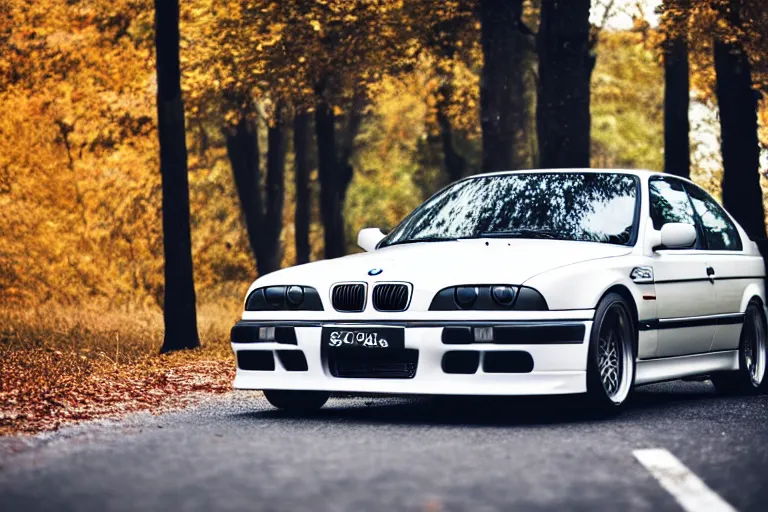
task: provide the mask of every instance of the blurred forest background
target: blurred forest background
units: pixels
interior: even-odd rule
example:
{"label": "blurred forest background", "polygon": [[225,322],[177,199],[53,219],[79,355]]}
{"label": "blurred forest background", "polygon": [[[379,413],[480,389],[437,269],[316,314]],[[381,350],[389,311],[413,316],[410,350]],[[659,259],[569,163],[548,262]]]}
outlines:
{"label": "blurred forest background", "polygon": [[[392,227],[424,199],[451,180],[485,170],[563,166],[580,162],[597,167],[665,169],[665,157],[677,159],[671,172],[688,175],[719,197],[723,173],[715,59],[717,43],[738,47],[749,58],[753,94],[759,100],[760,144],[768,148],[768,22],[760,1],[608,0],[557,2],[550,0],[190,0],[181,2],[181,80],[186,111],[193,266],[198,302],[230,303],[236,314],[248,284],[261,272],[352,251],[356,230],[368,226]],[[94,304],[111,310],[160,309],[163,301],[163,252],[154,41],[154,6],[151,0],[3,0],[0,7],[0,301],[6,305],[36,305],[48,301],[68,305]],[[588,152],[568,154],[567,142],[547,151],[540,143],[556,116],[584,117],[578,113],[548,108],[558,83],[573,80],[569,62],[547,48],[546,37],[558,30],[586,34],[580,66],[589,68],[586,75]],[[665,153],[665,78],[668,89],[669,142]]]}

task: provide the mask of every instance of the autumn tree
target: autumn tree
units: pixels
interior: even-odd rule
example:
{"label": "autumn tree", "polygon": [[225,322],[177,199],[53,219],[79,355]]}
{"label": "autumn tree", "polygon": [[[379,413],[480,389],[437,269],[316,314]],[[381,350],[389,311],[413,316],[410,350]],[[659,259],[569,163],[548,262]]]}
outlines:
{"label": "autumn tree", "polygon": [[[325,258],[334,258],[346,254],[346,224],[343,217],[347,191],[354,174],[352,163],[354,143],[363,119],[363,111],[368,101],[367,86],[383,74],[406,65],[406,48],[412,41],[407,35],[410,26],[404,22],[402,1],[386,0],[373,2],[336,0],[299,11],[314,32],[303,37],[315,58],[309,61],[308,77],[314,92],[314,118],[320,188],[320,211],[324,227]],[[338,119],[337,110],[346,114],[342,119]],[[301,35],[291,32],[292,37]]]}
{"label": "autumn tree", "polygon": [[301,264],[310,262],[310,244],[309,235],[311,214],[310,174],[312,165],[310,157],[310,146],[312,142],[311,133],[311,117],[309,113],[304,112],[294,115],[293,126],[294,170],[294,176],[296,193],[295,226],[296,263]]}
{"label": "autumn tree", "polygon": [[155,12],[158,129],[160,146],[160,170],[162,178],[163,240],[164,247],[165,273],[164,318],[165,330],[162,352],[199,347],[197,327],[191,248],[189,193],[184,108],[181,96],[179,50],[179,0],[155,0]]}
{"label": "autumn tree", "polygon": [[244,218],[250,246],[256,262],[256,267],[260,276],[277,270],[280,265],[280,234],[282,227],[282,209],[284,197],[285,141],[284,113],[277,114],[268,130],[268,153],[266,178],[263,182],[260,163],[258,121],[245,109],[240,115],[236,125],[225,129],[227,151]]}
{"label": "autumn tree", "polygon": [[[266,66],[269,56],[286,51],[271,16],[262,12],[269,4],[233,0],[220,4],[204,0],[187,7],[186,15],[189,43],[194,54],[185,73],[194,117],[208,123],[216,122],[223,136],[251,252],[259,276],[280,269],[282,257],[281,235],[283,226],[283,209],[285,193],[285,162],[291,111],[281,95],[280,83],[290,71],[278,68],[268,73]],[[262,162],[260,129],[266,125],[266,162]]]}
{"label": "autumn tree", "polygon": [[542,0],[538,37],[539,82],[536,120],[541,168],[590,167],[590,78],[595,62],[590,46],[590,0]]}
{"label": "autumn tree", "polygon": [[[291,51],[278,56],[274,64],[284,63],[294,72],[292,81],[299,90],[312,91],[315,135],[320,186],[320,211],[324,228],[324,249],[326,258],[340,257],[346,253],[346,227],[344,212],[347,191],[354,175],[352,159],[355,149],[355,141],[361,126],[368,101],[368,86],[380,79],[382,75],[408,65],[408,48],[412,41],[409,32],[413,29],[404,14],[402,1],[380,0],[374,2],[334,0],[310,5],[301,1],[283,2],[275,12],[279,20],[291,28],[284,32],[282,40]],[[301,97],[293,99],[300,105]]]}
{"label": "autumn tree", "polygon": [[88,0],[75,3],[10,1],[3,4],[4,11],[0,18],[0,149],[0,224],[12,227],[0,230],[0,292],[9,302],[51,300],[66,304],[77,304],[85,298],[112,309],[132,304],[156,308],[163,303],[162,242],[156,124],[155,72],[151,54],[154,42],[152,1],[118,0],[109,4]]}
{"label": "autumn tree", "polygon": [[631,168],[662,169],[664,156],[661,151],[664,145],[664,104],[662,92],[664,85],[664,76],[658,61],[658,40],[642,30],[633,29],[624,31],[602,30],[596,48],[597,59],[591,82],[590,116],[592,120],[591,129],[591,165],[598,168]]}
{"label": "autumn tree", "polygon": [[716,74],[716,89],[721,129],[723,169],[723,204],[733,215],[752,238],[764,238],[766,234],[763,202],[759,179],[759,145],[757,133],[757,105],[758,93],[753,87],[750,59],[743,42],[744,32],[743,16],[747,0],[717,1],[715,6],[719,30],[715,31],[714,52],[714,62]]}
{"label": "autumn tree", "polygon": [[480,88],[481,123],[483,135],[483,172],[523,168],[531,166],[528,124],[528,98],[525,67],[529,51],[533,46],[533,34],[522,20],[523,0],[479,0],[478,13],[482,28],[483,67],[481,73]]}
{"label": "autumn tree", "polygon": [[457,39],[460,35],[461,20],[457,17],[451,17],[440,23],[436,31],[430,33],[436,35],[434,46],[436,47],[439,58],[435,65],[438,69],[439,84],[437,92],[436,111],[436,117],[440,135],[440,139],[443,155],[443,166],[449,182],[455,181],[459,179],[465,174],[467,163],[465,158],[456,149],[454,130],[449,113],[454,94],[454,89],[452,67],[453,61],[457,53]]}
{"label": "autumn tree", "polygon": [[[196,43],[210,49],[213,56],[227,51],[227,59],[211,59],[206,65],[198,61],[199,76],[198,85],[211,93],[196,93],[202,98],[224,97],[227,105],[224,116],[231,134],[260,116],[271,127],[275,127],[272,105],[282,101],[292,115],[313,114],[320,194],[320,211],[323,222],[326,257],[337,257],[346,253],[346,225],[344,221],[344,205],[347,190],[354,174],[352,163],[355,139],[360,127],[368,100],[367,84],[373,83],[389,70],[402,66],[405,54],[403,50],[412,40],[405,34],[411,27],[402,23],[402,3],[394,0],[306,2],[294,0],[277,3],[264,1],[250,2],[232,0],[225,11],[219,11],[216,22],[217,30],[210,32],[201,27]],[[238,137],[246,146],[240,152],[253,152],[255,130],[250,130],[251,135]],[[271,192],[265,200],[277,200]],[[258,187],[262,181],[254,178],[252,182]],[[304,198],[309,191],[302,190],[299,194]],[[307,224],[300,221],[299,231]],[[253,173],[255,160],[250,158]],[[267,268],[259,264],[260,273]]]}
{"label": "autumn tree", "polygon": [[664,71],[664,170],[669,173],[688,178],[690,173],[689,110],[689,95],[690,91],[688,37],[688,24],[690,5],[689,0],[665,0],[662,7],[662,17],[661,22],[664,39],[662,43]]}
{"label": "autumn tree", "polygon": [[457,148],[457,136],[455,127],[452,121],[451,111],[458,100],[454,80],[454,68],[457,62],[465,62],[471,59],[471,54],[476,28],[475,2],[470,0],[452,0],[435,5],[428,2],[413,2],[408,7],[407,16],[416,21],[415,25],[424,27],[420,32],[419,51],[435,57],[432,66],[437,83],[434,98],[435,119],[439,133],[439,141],[442,152],[443,171],[448,182],[456,181],[464,175],[467,169],[467,160]]}
{"label": "autumn tree", "polygon": [[326,259],[343,256],[346,251],[346,247],[343,208],[347,189],[352,178],[352,168],[340,161],[338,153],[336,126],[336,117],[333,106],[326,96],[328,89],[323,78],[316,86],[317,102],[315,108],[315,134],[317,142],[318,166],[318,172],[320,183],[320,207],[324,228],[324,254]]}

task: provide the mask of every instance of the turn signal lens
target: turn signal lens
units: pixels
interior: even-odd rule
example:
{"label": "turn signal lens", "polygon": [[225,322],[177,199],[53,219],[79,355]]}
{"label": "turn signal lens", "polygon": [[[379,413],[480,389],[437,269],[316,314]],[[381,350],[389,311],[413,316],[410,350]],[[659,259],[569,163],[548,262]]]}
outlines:
{"label": "turn signal lens", "polygon": [[635,282],[638,283],[654,283],[653,267],[634,267],[630,274],[630,278]]}
{"label": "turn signal lens", "polygon": [[477,287],[471,287],[465,286],[463,287],[457,287],[455,293],[455,300],[457,305],[463,309],[468,309],[472,307],[476,301],[478,296],[478,291]]}

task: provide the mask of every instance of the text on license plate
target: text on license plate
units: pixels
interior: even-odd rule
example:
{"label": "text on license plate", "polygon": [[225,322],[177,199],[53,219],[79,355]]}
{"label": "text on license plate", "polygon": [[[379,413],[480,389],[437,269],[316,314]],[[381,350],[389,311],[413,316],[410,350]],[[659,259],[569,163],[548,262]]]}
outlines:
{"label": "text on license plate", "polygon": [[404,334],[401,329],[377,329],[367,328],[355,329],[340,327],[323,327],[323,338],[329,347],[355,347],[387,349],[398,348],[403,348],[403,343]]}

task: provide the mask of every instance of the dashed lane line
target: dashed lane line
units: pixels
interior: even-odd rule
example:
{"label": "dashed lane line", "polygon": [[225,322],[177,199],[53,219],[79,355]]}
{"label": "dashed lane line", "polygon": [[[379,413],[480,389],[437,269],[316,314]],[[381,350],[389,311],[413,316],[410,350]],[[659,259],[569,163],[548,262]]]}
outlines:
{"label": "dashed lane line", "polygon": [[664,449],[645,449],[632,451],[635,458],[652,474],[665,490],[669,492],[686,512],[736,512],[736,509],[720,497],[678,459],[668,451]]}

